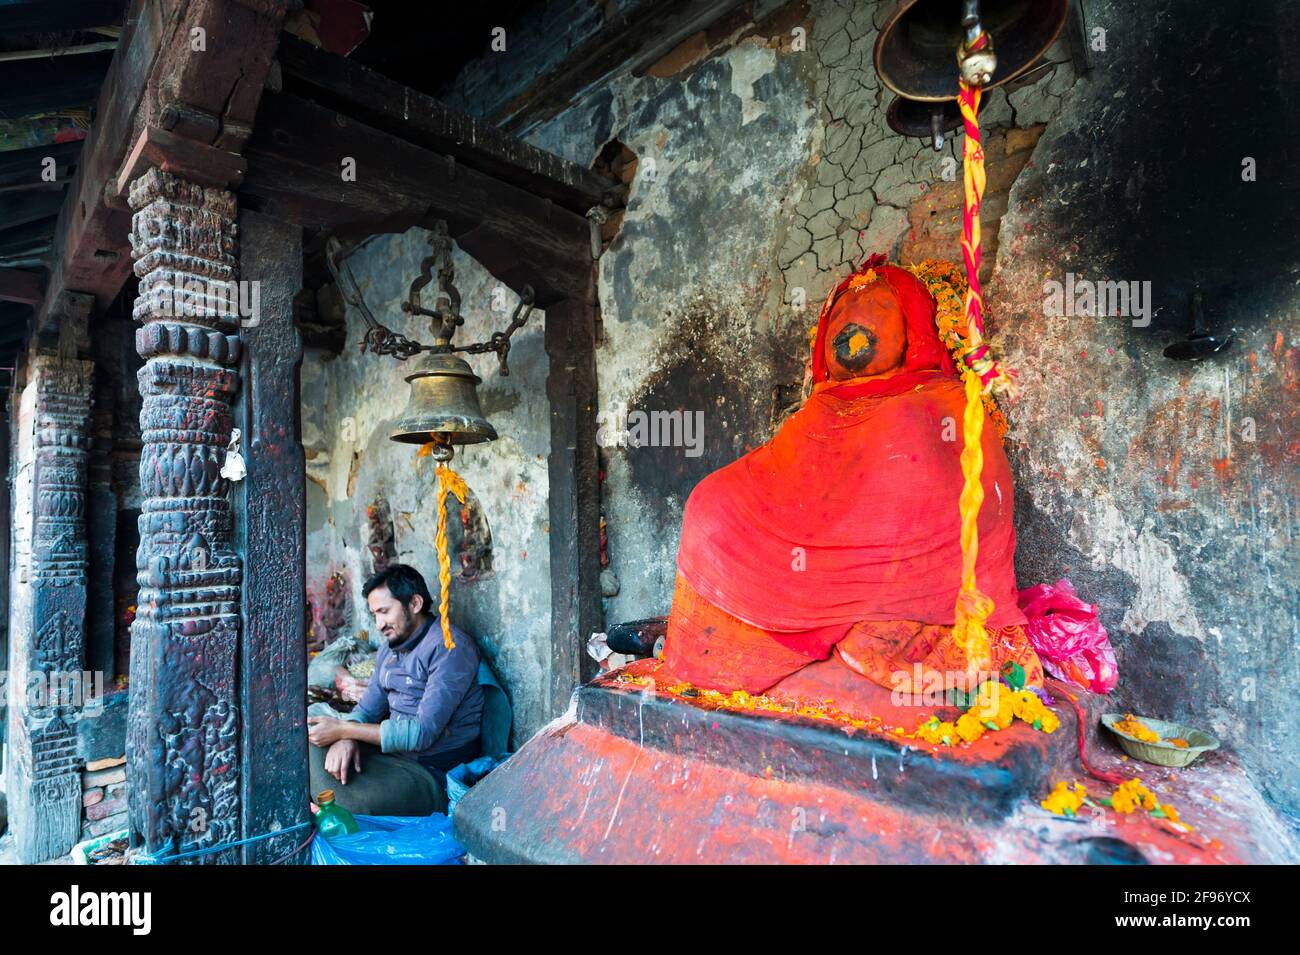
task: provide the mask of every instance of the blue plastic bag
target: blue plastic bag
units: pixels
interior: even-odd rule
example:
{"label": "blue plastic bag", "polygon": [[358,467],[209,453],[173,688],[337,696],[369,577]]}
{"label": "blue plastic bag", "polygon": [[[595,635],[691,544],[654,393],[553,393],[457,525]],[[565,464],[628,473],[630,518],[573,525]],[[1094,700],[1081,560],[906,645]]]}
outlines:
{"label": "blue plastic bag", "polygon": [[459,800],[474,785],[507,759],[508,754],[494,756],[481,756],[469,762],[458,765],[446,773],[446,788],[448,799],[447,816],[452,816]]}
{"label": "blue plastic bag", "polygon": [[462,863],[466,850],[453,839],[451,819],[441,813],[425,817],[372,816],[356,815],[361,830],[354,834],[337,836],[328,839],[318,834],[311,842],[311,865],[453,865]]}

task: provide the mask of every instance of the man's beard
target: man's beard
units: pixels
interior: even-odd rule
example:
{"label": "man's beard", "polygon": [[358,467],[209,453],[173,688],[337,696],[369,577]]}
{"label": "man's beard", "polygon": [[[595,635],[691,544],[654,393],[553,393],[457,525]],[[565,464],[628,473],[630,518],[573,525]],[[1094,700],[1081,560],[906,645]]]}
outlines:
{"label": "man's beard", "polygon": [[388,644],[391,648],[395,648],[405,642],[414,632],[416,628],[416,624],[414,615],[404,607],[403,610],[403,618],[399,626],[395,629],[394,633],[388,640]]}

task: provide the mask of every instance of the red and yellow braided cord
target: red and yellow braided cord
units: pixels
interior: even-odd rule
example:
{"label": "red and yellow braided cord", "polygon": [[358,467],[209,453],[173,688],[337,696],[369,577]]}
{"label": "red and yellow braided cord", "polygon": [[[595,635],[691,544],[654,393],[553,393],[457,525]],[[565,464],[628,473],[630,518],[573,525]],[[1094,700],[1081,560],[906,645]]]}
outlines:
{"label": "red and yellow braided cord", "polygon": [[983,340],[983,305],[978,273],[981,255],[980,206],[986,179],[977,115],[981,93],[980,87],[961,82],[958,104],[965,124],[963,233],[961,243],[967,286],[964,302],[966,347],[964,372],[966,404],[963,419],[963,448],[960,459],[964,482],[960,497],[962,568],[961,585],[955,608],[954,640],[965,654],[969,673],[988,667],[991,657],[985,623],[994,608],[992,600],[978,589],[975,571],[978,552],[978,517],[984,496],[981,480],[983,457],[981,444],[984,410],[981,394],[1000,373]]}

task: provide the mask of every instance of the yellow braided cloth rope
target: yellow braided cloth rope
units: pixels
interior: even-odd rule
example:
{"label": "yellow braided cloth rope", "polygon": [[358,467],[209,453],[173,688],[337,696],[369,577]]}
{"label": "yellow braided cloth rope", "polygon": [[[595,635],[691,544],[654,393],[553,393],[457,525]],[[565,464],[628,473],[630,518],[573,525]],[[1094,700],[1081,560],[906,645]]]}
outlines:
{"label": "yellow braided cloth rope", "polygon": [[[437,506],[437,527],[435,542],[439,565],[440,600],[439,605],[440,623],[445,646],[448,650],[455,649],[449,617],[451,566],[447,540],[447,523],[445,499],[449,492],[463,505],[467,502],[468,487],[465,481],[445,462],[438,462],[436,469],[438,483]],[[436,439],[423,445],[417,455],[417,460],[432,454],[434,447],[441,442]]]}
{"label": "yellow braided cloth rope", "polygon": [[[966,404],[963,419],[963,448],[960,459],[964,483],[959,499],[962,560],[961,586],[955,608],[954,641],[966,656],[968,673],[987,668],[992,660],[985,623],[994,608],[993,601],[977,588],[976,563],[978,552],[978,517],[984,496],[981,480],[983,457],[981,443],[984,415],[982,396],[985,384],[977,362],[968,360],[963,368]],[[982,341],[982,299],[978,276],[980,257],[980,205],[986,180],[977,116],[981,90],[962,81],[958,102],[966,127],[963,155],[964,171],[964,197],[962,249],[967,281],[964,303],[968,355],[991,362]]]}

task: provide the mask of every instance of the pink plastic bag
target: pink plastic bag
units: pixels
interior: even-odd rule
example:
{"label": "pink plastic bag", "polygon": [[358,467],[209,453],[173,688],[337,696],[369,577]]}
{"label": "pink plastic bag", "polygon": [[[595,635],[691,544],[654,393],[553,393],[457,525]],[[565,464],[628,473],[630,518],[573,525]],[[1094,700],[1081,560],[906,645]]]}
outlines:
{"label": "pink plastic bag", "polygon": [[1053,585],[1041,584],[1019,591],[1019,604],[1028,619],[1026,626],[1027,634],[1045,669],[1051,676],[1097,693],[1109,693],[1118,683],[1117,661],[1107,633],[1099,618],[1096,606],[1081,600],[1068,580],[1062,578]]}

